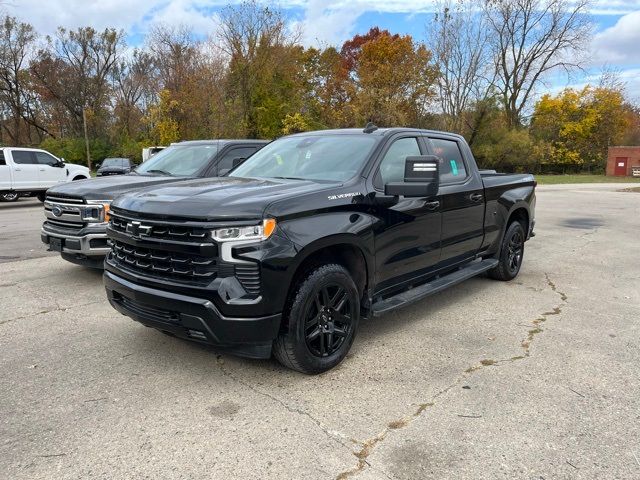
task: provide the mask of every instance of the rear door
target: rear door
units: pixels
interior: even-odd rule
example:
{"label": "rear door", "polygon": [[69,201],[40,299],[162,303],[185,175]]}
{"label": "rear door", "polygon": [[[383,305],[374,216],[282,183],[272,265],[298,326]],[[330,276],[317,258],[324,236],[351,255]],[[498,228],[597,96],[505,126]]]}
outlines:
{"label": "rear door", "polygon": [[39,181],[39,165],[36,157],[33,151],[13,149],[7,151],[10,153],[14,165],[13,170],[14,189],[18,190],[41,189],[41,185]]}
{"label": "rear door", "polygon": [[438,264],[440,254],[441,215],[438,197],[412,198],[400,197],[396,200],[384,195],[384,184],[392,182],[400,182],[404,180],[405,161],[408,156],[426,154],[426,146],[419,136],[404,134],[391,140],[382,152],[382,158],[373,179],[373,184],[376,191],[375,214],[381,220],[374,230],[374,236],[376,254],[376,283],[379,290],[398,285],[417,277],[431,270]]}
{"label": "rear door", "polygon": [[440,184],[439,193],[441,202],[442,216],[441,253],[440,263],[442,267],[454,264],[474,256],[481,246],[484,234],[484,221],[485,207],[484,190],[482,181],[477,171],[471,164],[472,160],[467,160],[471,153],[463,142],[455,137],[429,135],[430,145],[433,154],[440,158]]}
{"label": "rear door", "polygon": [[41,151],[35,151],[34,153],[39,165],[39,182],[46,188],[48,188],[66,181],[67,169],[59,166],[53,166],[60,164],[58,159],[47,152]]}

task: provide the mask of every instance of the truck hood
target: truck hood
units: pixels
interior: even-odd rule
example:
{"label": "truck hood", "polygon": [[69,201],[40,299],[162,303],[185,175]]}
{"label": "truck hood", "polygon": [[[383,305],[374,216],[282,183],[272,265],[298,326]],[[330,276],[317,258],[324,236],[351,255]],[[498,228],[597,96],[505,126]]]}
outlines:
{"label": "truck hood", "polygon": [[262,218],[268,206],[273,203],[302,195],[335,188],[335,184],[320,183],[303,180],[267,179],[223,177],[191,180],[177,184],[148,188],[119,197],[112,205],[112,207],[152,216],[174,216],[202,220],[250,220]]}
{"label": "truck hood", "polygon": [[167,183],[185,181],[191,179],[191,177],[178,177],[147,175],[127,174],[125,175],[116,175],[71,182],[65,183],[51,188],[46,192],[49,194],[77,197],[89,200],[110,200],[124,193],[141,189],[145,187]]}

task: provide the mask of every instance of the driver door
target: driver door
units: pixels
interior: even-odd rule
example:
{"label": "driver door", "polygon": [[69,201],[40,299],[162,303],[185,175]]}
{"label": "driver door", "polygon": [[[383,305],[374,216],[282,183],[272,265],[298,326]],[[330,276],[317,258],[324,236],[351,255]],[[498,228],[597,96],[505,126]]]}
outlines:
{"label": "driver door", "polygon": [[441,217],[440,203],[437,197],[423,198],[408,198],[401,196],[396,198],[384,195],[384,184],[392,182],[400,182],[404,180],[406,157],[427,154],[426,146],[421,138],[414,136],[406,136],[395,139],[387,146],[374,178],[374,186],[376,190],[376,213],[380,220],[375,230],[376,269],[377,273],[376,283],[380,290],[397,285],[426,273],[435,268],[440,259]]}
{"label": "driver door", "polygon": [[67,168],[54,165],[60,165],[60,161],[55,157],[46,152],[36,151],[34,153],[39,166],[39,179],[42,186],[48,188],[64,182],[66,181]]}

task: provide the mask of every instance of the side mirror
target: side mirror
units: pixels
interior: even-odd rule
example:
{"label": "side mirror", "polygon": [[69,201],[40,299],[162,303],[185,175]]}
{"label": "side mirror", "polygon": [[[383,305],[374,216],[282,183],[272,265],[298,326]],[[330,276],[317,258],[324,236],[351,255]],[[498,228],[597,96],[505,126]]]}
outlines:
{"label": "side mirror", "polygon": [[410,156],[406,158],[405,167],[404,182],[391,182],[385,185],[385,195],[412,197],[429,197],[437,194],[439,187],[439,168],[440,162],[438,157],[433,155],[426,155],[422,156]]}
{"label": "side mirror", "polygon": [[59,159],[57,163],[53,164],[52,166],[60,168],[63,168],[65,165],[64,159]]}

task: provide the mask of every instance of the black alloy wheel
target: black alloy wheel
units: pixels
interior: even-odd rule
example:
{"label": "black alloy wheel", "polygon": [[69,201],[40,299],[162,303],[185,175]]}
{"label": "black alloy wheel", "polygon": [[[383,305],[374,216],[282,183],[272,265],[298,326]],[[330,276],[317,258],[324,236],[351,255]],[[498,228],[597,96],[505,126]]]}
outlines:
{"label": "black alloy wheel", "polygon": [[337,284],[329,284],[324,286],[315,294],[314,302],[309,305],[305,317],[305,342],[311,353],[319,357],[327,357],[337,352],[352,330],[352,306],[346,289]]}
{"label": "black alloy wheel", "polygon": [[515,229],[512,233],[507,245],[508,251],[508,259],[507,263],[510,273],[517,274],[522,262],[524,246],[524,238],[520,229]]}
{"label": "black alloy wheel", "polygon": [[525,230],[523,224],[518,221],[513,221],[508,227],[503,238],[497,266],[487,272],[488,276],[495,279],[503,281],[507,281],[511,280],[517,276],[521,268],[524,254]]}
{"label": "black alloy wheel", "polygon": [[354,340],[359,320],[360,310],[360,294],[350,274],[344,266],[336,264],[327,264],[311,269],[291,286],[291,295],[284,313],[282,329],[273,345],[273,352],[278,361],[286,367],[308,374],[318,374],[333,368],[345,358]]}

